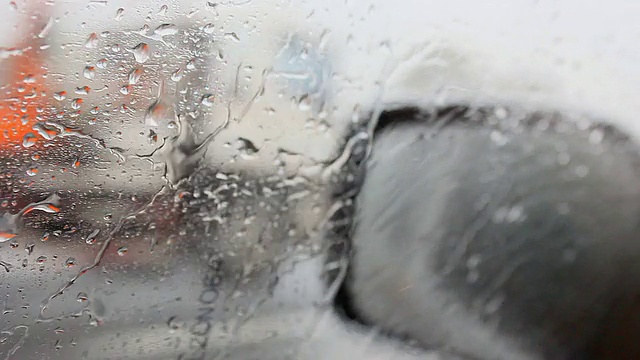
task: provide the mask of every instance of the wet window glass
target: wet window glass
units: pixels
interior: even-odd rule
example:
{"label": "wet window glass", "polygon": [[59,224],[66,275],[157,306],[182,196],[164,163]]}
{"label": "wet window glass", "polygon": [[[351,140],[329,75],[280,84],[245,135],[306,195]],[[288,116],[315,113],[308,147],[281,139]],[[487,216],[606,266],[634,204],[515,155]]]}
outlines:
{"label": "wet window glass", "polygon": [[640,359],[640,168],[638,107],[640,70],[637,50],[640,6],[624,1],[515,1],[511,2],[342,0],[319,1],[243,0],[215,1],[15,0],[0,5],[0,359],[302,359],[306,360],[353,359]]}

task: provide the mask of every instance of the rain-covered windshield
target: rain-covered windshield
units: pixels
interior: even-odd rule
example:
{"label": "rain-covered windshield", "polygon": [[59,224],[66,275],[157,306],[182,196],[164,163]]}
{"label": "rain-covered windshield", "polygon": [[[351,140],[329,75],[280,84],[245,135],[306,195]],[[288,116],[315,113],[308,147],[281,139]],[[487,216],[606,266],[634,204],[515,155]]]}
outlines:
{"label": "rain-covered windshield", "polygon": [[[597,247],[598,262],[580,251],[590,240],[634,234],[639,195],[635,161],[640,70],[637,50],[640,8],[628,2],[476,1],[227,1],[15,0],[0,6],[0,359],[450,359],[541,359],[552,355],[530,345],[550,341],[559,354],[581,350],[592,328],[556,343],[556,332],[535,319],[566,315],[568,328],[589,315],[599,319],[610,304],[600,301],[620,270],[639,254],[635,246]],[[521,296],[525,283],[544,283],[559,273],[593,282],[594,294],[579,305],[572,279],[533,297]],[[571,239],[531,248],[529,257],[518,252],[515,239],[547,238],[556,232]],[[559,295],[569,304],[524,308],[518,304]],[[568,272],[546,261],[555,257],[567,263],[582,259]],[[405,236],[430,240],[436,235],[444,244],[402,242]],[[580,213],[576,209],[611,207],[605,215]],[[421,273],[424,266],[444,278]],[[597,275],[578,271],[593,265]],[[416,281],[427,286],[407,292]],[[368,248],[378,236],[385,244]],[[534,277],[524,264],[536,264]],[[424,327],[425,318],[439,330]],[[389,261],[367,262],[380,256]]]}

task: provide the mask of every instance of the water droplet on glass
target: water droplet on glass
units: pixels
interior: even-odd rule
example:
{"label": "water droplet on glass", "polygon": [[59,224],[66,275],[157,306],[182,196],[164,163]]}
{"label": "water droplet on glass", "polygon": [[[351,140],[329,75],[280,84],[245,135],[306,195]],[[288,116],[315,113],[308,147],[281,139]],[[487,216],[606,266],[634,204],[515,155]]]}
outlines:
{"label": "water droplet on glass", "polygon": [[31,132],[25,134],[23,138],[22,146],[26,148],[28,148],[36,144],[37,140],[36,136]]}
{"label": "water droplet on glass", "polygon": [[578,177],[582,178],[586,177],[589,173],[589,169],[587,166],[583,165],[579,165],[575,168],[575,172]]}
{"label": "water droplet on glass", "polygon": [[183,326],[183,324],[179,319],[177,316],[172,316],[168,319],[167,324],[170,330],[176,330]]}
{"label": "water droplet on glass", "polygon": [[111,47],[111,51],[113,51],[115,53],[119,53],[121,50],[121,48],[119,44],[113,44]]}
{"label": "water droplet on glass", "polygon": [[188,61],[186,65],[186,69],[190,70],[194,70],[195,68],[195,59],[192,59]]}
{"label": "water droplet on glass", "polygon": [[165,16],[167,14],[168,6],[166,5],[162,5],[160,8],[159,13],[158,11],[157,15]]}
{"label": "water droplet on glass", "polygon": [[0,232],[0,243],[2,243],[8,241],[17,236],[17,234],[10,233],[4,232]]}
{"label": "water droplet on glass", "polygon": [[90,87],[88,86],[83,86],[75,89],[75,93],[79,95],[86,95],[89,93],[90,89]]}
{"label": "water droplet on glass", "polygon": [[209,107],[214,105],[214,95],[210,94],[208,94],[203,96],[201,101],[202,105]]}
{"label": "water droplet on glass", "polygon": [[183,76],[183,69],[179,68],[171,74],[171,80],[175,82],[177,82],[181,80]]}
{"label": "water droplet on glass", "polygon": [[596,130],[591,131],[588,139],[591,144],[600,144],[604,138],[604,133],[603,131],[599,129],[594,129]]}
{"label": "water droplet on glass", "polygon": [[31,168],[26,171],[26,172],[28,176],[34,176],[38,174],[38,169],[36,168]]}
{"label": "water droplet on glass", "polygon": [[115,20],[118,21],[122,19],[124,11],[124,8],[118,8],[116,12]]}
{"label": "water droplet on glass", "polygon": [[77,295],[77,301],[80,302],[86,302],[88,300],[88,296],[87,294],[83,292],[79,292]]}
{"label": "water droplet on glass", "polygon": [[560,165],[567,165],[570,163],[571,159],[570,155],[569,154],[565,152],[562,152],[558,154],[557,159],[557,163]]}
{"label": "water droplet on glass", "polygon": [[120,88],[120,93],[124,94],[122,95],[126,95],[130,94],[132,87],[131,85],[125,85]]}
{"label": "water droplet on glass", "polygon": [[37,263],[42,263],[46,262],[47,258],[46,256],[42,255],[43,256],[39,256],[36,260]]}
{"label": "water droplet on glass", "polygon": [[301,111],[307,111],[311,109],[311,100],[309,96],[307,95],[302,95],[298,101],[298,109]]}
{"label": "water droplet on glass", "polygon": [[54,18],[52,17],[50,17],[46,24],[43,27],[38,35],[39,38],[44,38],[47,36],[51,29],[54,23]]}
{"label": "water droplet on glass", "polygon": [[131,51],[134,56],[136,62],[140,63],[144,63],[149,59],[150,55],[150,51],[149,46],[145,43],[141,43],[132,48]]}
{"label": "water droplet on glass", "polygon": [[235,32],[230,32],[232,33],[227,33],[226,32],[225,37],[234,41],[235,42],[240,42],[240,38],[239,37]]}
{"label": "water droplet on glass", "polygon": [[143,72],[143,70],[139,68],[136,68],[129,73],[128,78],[128,83],[131,85],[133,85],[137,83],[140,79]]}
{"label": "water droplet on glass", "polygon": [[76,261],[75,258],[71,257],[69,257],[65,262],[65,266],[68,267],[72,267],[76,265]]}
{"label": "water droplet on glass", "polygon": [[36,131],[37,134],[41,136],[45,139],[47,140],[51,140],[58,136],[60,133],[61,129],[56,128],[52,128],[52,126],[48,126],[42,123],[38,123],[34,125],[33,125],[32,129]]}
{"label": "water droplet on glass", "polygon": [[62,100],[66,99],[66,91],[61,91],[53,94],[53,98],[58,101],[62,101]]}
{"label": "water droplet on glass", "polygon": [[101,69],[103,69],[107,68],[108,64],[108,60],[103,58],[104,59],[100,59],[96,62],[96,66]]}
{"label": "water droplet on glass", "polygon": [[124,256],[127,252],[128,251],[127,247],[123,247],[125,246],[118,248],[117,253],[120,256]]}
{"label": "water droplet on glass", "polygon": [[74,98],[71,104],[72,109],[76,110],[80,108],[83,102],[84,101],[80,98]]}
{"label": "water droplet on glass", "polygon": [[56,213],[60,212],[60,208],[53,204],[49,203],[37,203],[37,204],[30,206],[24,210],[23,214],[27,214],[33,211],[37,210],[42,211],[46,213]]}
{"label": "water droplet on glass", "polygon": [[96,242],[96,239],[100,232],[100,229],[95,229],[86,237],[85,242],[88,244],[92,244]]}
{"label": "water droplet on glass", "polygon": [[502,306],[504,301],[504,297],[503,295],[499,295],[494,298],[489,300],[485,305],[485,306],[484,310],[486,314],[493,314],[497,312]]}
{"label": "water droplet on glass", "polygon": [[97,48],[98,46],[98,35],[95,33],[91,33],[85,42],[84,46],[87,48]]}
{"label": "water droplet on glass", "polygon": [[212,34],[214,32],[215,28],[213,24],[209,23],[203,27],[203,31],[207,34]]}
{"label": "water droplet on glass", "polygon": [[154,30],[154,34],[155,34],[161,37],[172,35],[176,34],[178,32],[177,27],[173,24],[161,24]]}
{"label": "water droplet on glass", "polygon": [[146,125],[151,126],[158,126],[159,122],[164,119],[167,119],[172,117],[170,113],[172,109],[164,100],[164,81],[161,81],[159,86],[157,99],[152,103],[145,114],[144,121]]}
{"label": "water droplet on glass", "polygon": [[83,71],[83,76],[87,79],[93,80],[95,77],[95,68],[92,66],[86,66]]}
{"label": "water droplet on glass", "polygon": [[248,139],[240,137],[236,140],[236,145],[235,143],[236,148],[244,158],[252,158],[259,150],[255,145],[253,142]]}

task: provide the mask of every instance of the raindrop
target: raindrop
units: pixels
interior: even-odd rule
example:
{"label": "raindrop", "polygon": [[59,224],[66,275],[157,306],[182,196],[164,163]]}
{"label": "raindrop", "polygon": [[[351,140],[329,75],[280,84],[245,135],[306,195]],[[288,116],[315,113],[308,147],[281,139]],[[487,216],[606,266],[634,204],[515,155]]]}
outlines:
{"label": "raindrop", "polygon": [[158,137],[157,133],[152,130],[150,130],[148,135],[147,138],[150,144],[156,143],[158,141]]}
{"label": "raindrop", "polygon": [[557,163],[560,165],[566,165],[570,163],[571,158],[569,154],[565,152],[562,152],[558,154],[557,159]]}
{"label": "raindrop", "polygon": [[105,69],[106,68],[108,64],[108,60],[103,58],[96,62],[96,66],[101,69]]}
{"label": "raindrop", "polygon": [[186,69],[190,70],[194,70],[195,68],[195,59],[192,59],[188,61],[186,65]]}
{"label": "raindrop", "polygon": [[65,266],[68,267],[72,267],[76,265],[76,261],[75,258],[71,257],[69,257],[65,262]]}
{"label": "raindrop", "polygon": [[486,314],[493,314],[497,312],[502,306],[504,301],[504,297],[503,295],[499,295],[494,298],[489,300],[485,305],[485,306],[484,310]]}
{"label": "raindrop", "polygon": [[74,98],[71,104],[72,109],[76,110],[80,108],[83,102],[83,100],[79,98]]}
{"label": "raindrop", "polygon": [[41,30],[39,34],[38,35],[39,38],[43,38],[47,36],[51,29],[54,23],[54,19],[55,18],[51,17]]}
{"label": "raindrop", "polygon": [[17,234],[10,233],[4,232],[0,232],[0,243],[2,243],[8,241],[17,236]]}
{"label": "raindrop", "polygon": [[83,76],[87,79],[93,80],[95,77],[95,67],[91,66],[86,66],[83,71]]}
{"label": "raindrop", "polygon": [[226,32],[225,37],[234,41],[235,42],[240,42],[240,38],[239,37],[235,32],[230,32],[232,33],[227,33]]}
{"label": "raindrop", "polygon": [[479,272],[474,270],[473,271],[469,271],[466,278],[466,281],[470,284],[476,283],[479,279]]}
{"label": "raindrop", "polygon": [[78,302],[84,302],[88,301],[88,296],[87,294],[83,292],[79,292],[77,295],[77,298],[76,298]]}
{"label": "raindrop", "polygon": [[588,139],[591,144],[600,144],[604,138],[604,133],[603,131],[599,129],[594,129],[596,130],[591,131]]}
{"label": "raindrop", "polygon": [[165,164],[165,178],[172,184],[176,184],[181,180],[189,176],[197,166],[208,147],[208,143],[215,137],[215,132],[210,134],[200,142],[196,141],[195,135],[191,126],[187,121],[185,116],[178,116],[178,124],[174,125],[178,127],[178,134],[167,141],[158,151],[158,155],[162,157]]}
{"label": "raindrop", "polygon": [[589,168],[587,166],[583,165],[579,165],[575,168],[575,172],[578,177],[583,178],[587,176],[589,172]]}
{"label": "raindrop", "polygon": [[100,232],[100,229],[95,229],[86,237],[85,242],[88,244],[92,244],[96,242],[96,239]]}
{"label": "raindrop", "polygon": [[97,48],[98,46],[98,35],[95,33],[91,33],[85,42],[84,46],[87,48]]}
{"label": "raindrop", "polygon": [[83,86],[75,89],[75,93],[79,95],[86,95],[89,93],[90,89],[90,87],[88,86]]}
{"label": "raindrop", "polygon": [[160,8],[159,13],[158,11],[157,15],[165,16],[167,14],[168,6],[166,5],[162,5]]}
{"label": "raindrop", "polygon": [[140,43],[130,50],[134,56],[136,62],[140,63],[144,63],[148,60],[150,56],[150,52],[149,47],[146,43]]}
{"label": "raindrop", "polygon": [[146,125],[153,126],[157,126],[162,119],[166,119],[170,117],[170,106],[165,103],[164,98],[164,81],[161,81],[159,86],[157,99],[150,106],[145,114],[144,121]]}
{"label": "raindrop", "polygon": [[124,94],[122,95],[126,95],[130,94],[130,93],[132,86],[130,85],[125,85],[120,88],[120,93]]}
{"label": "raindrop", "polygon": [[27,214],[33,211],[37,210],[42,211],[46,213],[56,213],[60,212],[60,208],[52,204],[48,203],[39,203],[29,207],[24,210],[23,214]]}
{"label": "raindrop", "polygon": [[212,34],[214,32],[215,28],[213,24],[209,23],[203,27],[203,31],[207,34]]}
{"label": "raindrop", "polygon": [[140,79],[143,72],[143,70],[139,68],[136,68],[129,73],[128,78],[128,83],[131,85],[133,85],[137,83]]}
{"label": "raindrop", "polygon": [[118,8],[116,12],[115,20],[118,21],[120,21],[122,19],[124,11],[124,8]]}
{"label": "raindrop", "polygon": [[172,316],[168,319],[167,323],[168,327],[172,330],[176,330],[178,329],[183,325],[181,321],[180,322],[177,316]]}
{"label": "raindrop", "polygon": [[210,94],[206,94],[208,95],[204,95],[201,100],[202,105],[209,107],[214,105],[214,95]]}
{"label": "raindrop", "polygon": [[34,125],[33,125],[32,129],[36,131],[40,136],[47,140],[51,140],[58,136],[60,134],[59,133],[58,129],[51,129],[50,127],[44,126],[46,125],[42,123],[38,123]]}
{"label": "raindrop", "polygon": [[37,175],[38,171],[38,169],[36,168],[31,168],[26,171],[26,172],[28,176],[33,176]]}
{"label": "raindrop", "polygon": [[302,95],[298,101],[298,109],[301,111],[307,111],[311,109],[311,100],[309,96],[307,95]]}
{"label": "raindrop", "polygon": [[173,24],[161,24],[154,30],[154,34],[156,34],[160,36],[161,37],[172,35],[174,35],[178,32],[177,27]]}
{"label": "raindrop", "polygon": [[492,130],[490,134],[490,138],[493,142],[497,146],[501,147],[506,145],[509,141],[507,137],[500,131],[496,130]]}
{"label": "raindrop", "polygon": [[124,256],[127,252],[128,251],[127,247],[123,247],[125,246],[118,248],[117,253],[120,256]]}
{"label": "raindrop", "polygon": [[42,255],[43,256],[39,256],[36,260],[36,262],[41,264],[42,263],[46,262],[47,258],[46,256]]}
{"label": "raindrop", "polygon": [[250,157],[256,154],[259,150],[255,145],[253,142],[248,139],[240,137],[236,140],[236,147],[241,153],[244,157]]}
{"label": "raindrop", "polygon": [[119,44],[113,44],[111,47],[111,51],[113,51],[115,53],[119,53],[121,50],[121,48]]}
{"label": "raindrop", "polygon": [[66,99],[66,91],[62,91],[54,93],[53,98],[58,101],[62,101],[62,100]]}
{"label": "raindrop", "polygon": [[37,140],[36,136],[31,132],[25,134],[23,138],[22,146],[26,148],[28,148],[36,144]]}
{"label": "raindrop", "polygon": [[183,69],[181,68],[179,68],[171,74],[171,80],[175,82],[177,82],[181,80],[183,76]]}

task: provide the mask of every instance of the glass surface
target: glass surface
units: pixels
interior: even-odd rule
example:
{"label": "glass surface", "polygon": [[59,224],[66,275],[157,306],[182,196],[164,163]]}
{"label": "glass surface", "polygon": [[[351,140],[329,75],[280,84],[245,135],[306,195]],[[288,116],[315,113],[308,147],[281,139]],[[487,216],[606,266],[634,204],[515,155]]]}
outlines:
{"label": "glass surface", "polygon": [[[0,311],[0,359],[448,359],[463,355],[388,335],[386,325],[353,323],[332,303],[350,258],[330,256],[353,224],[353,196],[378,116],[387,110],[405,107],[431,109],[453,104],[491,107],[499,115],[513,107],[523,112],[560,112],[573,122],[586,117],[626,135],[611,143],[633,146],[640,127],[637,117],[640,94],[639,5],[631,1],[527,1],[245,0],[225,1],[17,0],[0,4]],[[628,163],[603,169],[626,186],[634,180]],[[500,219],[517,219],[521,210],[497,206]],[[486,132],[487,137],[499,143],[510,132]],[[542,142],[550,149],[565,143],[552,136]],[[598,143],[605,135],[598,129],[584,139]],[[565,154],[558,161],[573,166],[578,161]],[[481,146],[473,155],[488,157],[493,153]],[[434,145],[438,149],[459,148],[445,141]],[[478,167],[480,175],[492,173],[492,167]],[[404,261],[390,262],[390,267],[409,266]],[[370,192],[394,191],[379,185]],[[604,203],[584,201],[597,210]],[[413,175],[411,166],[396,173]],[[404,135],[393,141],[399,144],[410,140]],[[539,353],[516,358],[538,359]]]}

